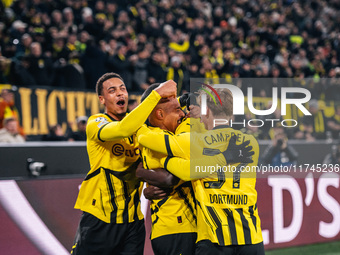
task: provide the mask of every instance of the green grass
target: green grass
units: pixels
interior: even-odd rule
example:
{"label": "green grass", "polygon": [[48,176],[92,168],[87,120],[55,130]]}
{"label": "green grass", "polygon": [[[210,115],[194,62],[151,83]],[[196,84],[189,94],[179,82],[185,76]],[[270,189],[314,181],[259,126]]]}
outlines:
{"label": "green grass", "polygon": [[308,255],[340,255],[340,242],[331,242],[329,243],[323,243],[304,246],[295,247],[279,249],[274,250],[266,251],[265,255],[301,255],[299,254]]}

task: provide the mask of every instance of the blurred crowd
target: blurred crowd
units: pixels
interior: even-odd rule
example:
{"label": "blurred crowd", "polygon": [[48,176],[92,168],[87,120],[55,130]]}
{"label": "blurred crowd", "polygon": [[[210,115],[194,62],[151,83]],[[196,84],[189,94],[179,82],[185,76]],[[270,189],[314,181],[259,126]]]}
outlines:
{"label": "blurred crowd", "polygon": [[[118,72],[123,78],[130,93],[142,93],[150,84],[172,79],[178,83],[178,95],[190,90],[190,78],[204,78],[214,83],[218,78],[235,84],[245,91],[250,83],[254,89],[254,97],[271,97],[272,87],[290,86],[307,88],[311,92],[313,100],[308,104],[313,116],[306,116],[298,127],[288,134],[289,138],[309,140],[333,138],[338,139],[340,130],[340,75],[340,0],[302,0],[215,0],[211,1],[195,0],[188,1],[174,0],[135,0],[131,1],[115,0],[2,0],[0,4],[0,83],[13,84],[17,86],[46,86],[94,90],[97,79],[106,72]],[[260,139],[270,139],[270,128],[249,127],[246,131],[255,135]],[[332,117],[325,116],[316,100],[335,102]],[[280,112],[275,112],[272,116],[282,119]],[[239,78],[251,78],[249,82],[244,79],[239,83]],[[266,78],[266,83],[261,80],[252,78]],[[290,78],[283,81],[279,78]],[[255,116],[248,116],[249,120]]]}
{"label": "blurred crowd", "polygon": [[[131,1],[115,0],[2,0],[0,23],[0,83],[8,83],[21,86],[40,85],[67,87],[82,89],[93,89],[98,78],[107,71],[114,71],[122,76],[130,92],[142,92],[151,83],[174,79],[179,85],[179,93],[189,90],[189,78],[204,77],[208,79],[222,78],[229,82],[236,78],[270,78],[287,77],[296,79],[295,85],[307,87],[316,99],[340,100],[340,85],[336,78],[340,76],[340,27],[340,0],[325,1],[319,0],[215,0],[211,1],[195,0],[188,1],[174,0],[135,0]],[[256,96],[267,97],[271,92],[270,86],[262,86],[256,92]]]}

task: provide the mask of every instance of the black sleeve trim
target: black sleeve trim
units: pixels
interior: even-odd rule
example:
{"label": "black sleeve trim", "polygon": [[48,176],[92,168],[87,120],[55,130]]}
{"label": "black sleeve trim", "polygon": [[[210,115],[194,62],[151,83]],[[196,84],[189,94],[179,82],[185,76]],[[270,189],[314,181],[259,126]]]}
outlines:
{"label": "black sleeve trim", "polygon": [[97,135],[98,139],[102,142],[106,142],[100,138],[100,134],[103,128],[108,124],[110,123],[107,123],[105,124],[101,127],[100,128]]}
{"label": "black sleeve trim", "polygon": [[172,153],[169,141],[169,135],[165,134],[164,136],[165,142],[166,147],[168,156],[173,157],[173,153]]}
{"label": "black sleeve trim", "polygon": [[167,157],[164,163],[164,169],[168,171],[167,167],[169,160],[173,157],[168,156]]}

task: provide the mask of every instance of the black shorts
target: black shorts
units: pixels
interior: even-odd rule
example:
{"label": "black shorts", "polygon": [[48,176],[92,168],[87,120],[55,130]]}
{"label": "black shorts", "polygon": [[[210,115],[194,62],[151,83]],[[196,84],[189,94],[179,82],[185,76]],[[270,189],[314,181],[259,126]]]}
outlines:
{"label": "black shorts", "polygon": [[165,235],[151,240],[152,247],[155,255],[194,255],[195,253],[195,244],[197,237],[197,233],[181,233],[177,234]]}
{"label": "black shorts", "polygon": [[263,242],[257,244],[243,245],[238,245],[220,246],[208,240],[201,240],[203,241],[199,241],[196,245],[196,250],[195,254],[198,255],[265,255]]}
{"label": "black shorts", "polygon": [[137,221],[130,223],[121,224],[105,223],[89,213],[84,212],[81,217],[71,254],[74,255],[111,255],[115,254],[128,255],[143,255],[145,236],[145,231],[144,220]]}

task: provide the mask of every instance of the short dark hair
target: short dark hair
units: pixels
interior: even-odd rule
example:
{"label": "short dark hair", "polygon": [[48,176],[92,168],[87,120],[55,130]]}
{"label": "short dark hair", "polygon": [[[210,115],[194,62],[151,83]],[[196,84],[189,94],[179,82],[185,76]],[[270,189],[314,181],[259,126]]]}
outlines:
{"label": "short dark hair", "polygon": [[96,91],[99,97],[102,93],[103,87],[103,83],[107,80],[111,79],[112,78],[117,78],[123,81],[124,83],[124,81],[120,75],[116,73],[110,72],[112,73],[106,73],[99,78],[96,84]]}
{"label": "short dark hair", "polygon": [[157,88],[160,84],[161,83],[155,83],[151,85],[144,91],[144,92],[141,97],[141,102],[142,102],[150,95],[153,90]]}

